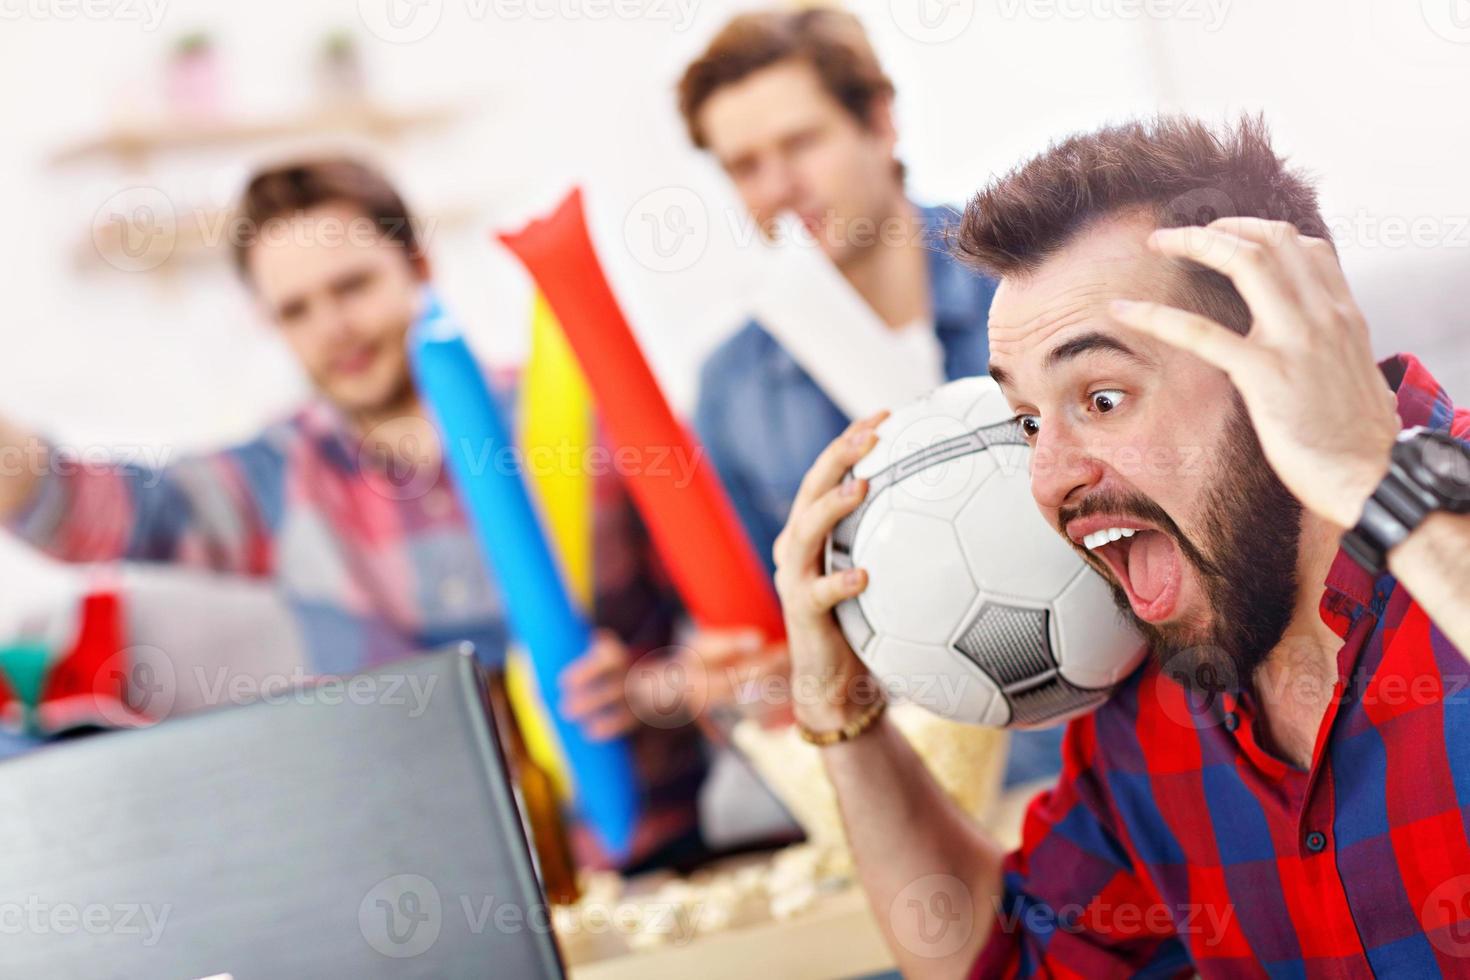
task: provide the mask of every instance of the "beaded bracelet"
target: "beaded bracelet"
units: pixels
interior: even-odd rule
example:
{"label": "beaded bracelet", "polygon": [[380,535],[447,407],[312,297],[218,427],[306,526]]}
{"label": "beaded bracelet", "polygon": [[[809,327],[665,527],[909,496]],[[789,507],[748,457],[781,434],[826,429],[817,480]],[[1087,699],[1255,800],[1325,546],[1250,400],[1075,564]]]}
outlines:
{"label": "beaded bracelet", "polygon": [[801,738],[808,743],[818,746],[829,746],[854,739],[871,728],[884,713],[887,705],[885,700],[880,698],[861,715],[838,729],[826,731],[814,731],[797,722],[797,728]]}

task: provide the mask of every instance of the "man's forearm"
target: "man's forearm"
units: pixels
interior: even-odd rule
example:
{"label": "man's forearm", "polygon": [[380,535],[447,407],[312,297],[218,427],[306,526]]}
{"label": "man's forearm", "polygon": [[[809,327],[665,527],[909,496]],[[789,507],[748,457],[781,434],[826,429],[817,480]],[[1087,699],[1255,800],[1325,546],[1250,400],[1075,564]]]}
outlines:
{"label": "man's forearm", "polygon": [[1438,512],[1432,514],[1406,539],[1389,553],[1389,568],[1398,580],[1411,594],[1432,621],[1464,655],[1470,658],[1470,516]]}
{"label": "man's forearm", "polygon": [[35,465],[36,453],[32,450],[38,443],[37,437],[0,417],[0,523],[8,521],[21,511],[32,499],[40,482],[39,468]]}
{"label": "man's forearm", "polygon": [[905,977],[954,977],[966,975],[987,938],[994,921],[1000,886],[1001,849],[945,794],[897,727],[884,718],[857,739],[822,748],[826,770],[836,792],[858,871],[873,912]]}

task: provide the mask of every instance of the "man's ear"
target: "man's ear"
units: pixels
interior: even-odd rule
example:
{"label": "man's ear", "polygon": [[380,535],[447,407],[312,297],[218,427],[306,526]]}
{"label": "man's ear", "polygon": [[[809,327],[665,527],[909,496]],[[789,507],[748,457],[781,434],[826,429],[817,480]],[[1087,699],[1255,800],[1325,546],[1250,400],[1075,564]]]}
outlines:
{"label": "man's ear", "polygon": [[279,326],[275,311],[255,287],[253,282],[247,278],[243,280],[249,302],[255,313],[258,322],[273,329]]}
{"label": "man's ear", "polygon": [[884,142],[891,153],[896,150],[898,136],[894,119],[892,96],[880,95],[872,99],[868,112],[868,129],[877,138]]}
{"label": "man's ear", "polygon": [[420,252],[408,258],[415,279],[420,283],[427,283],[431,278],[431,267],[429,261],[424,253]]}

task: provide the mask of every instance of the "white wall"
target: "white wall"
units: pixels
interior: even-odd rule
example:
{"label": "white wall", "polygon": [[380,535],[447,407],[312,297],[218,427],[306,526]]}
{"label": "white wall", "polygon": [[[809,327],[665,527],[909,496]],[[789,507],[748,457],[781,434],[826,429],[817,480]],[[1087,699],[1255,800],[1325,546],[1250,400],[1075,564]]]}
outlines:
{"label": "white wall", "polygon": [[[157,88],[157,67],[174,36],[203,27],[220,43],[232,106],[245,113],[285,113],[305,104],[316,41],[329,29],[348,28],[360,38],[377,94],[394,105],[464,103],[464,122],[379,151],[421,210],[471,205],[472,223],[438,228],[429,241],[450,302],[465,316],[487,357],[514,361],[523,347],[527,284],[512,260],[489,245],[485,229],[512,225],[550,204],[572,180],[586,181],[604,261],[676,405],[689,404],[695,365],[704,351],[740,318],[740,288],[729,194],[709,164],[686,148],[671,89],[685,61],[740,3],[689,0],[420,0],[415,28],[434,27],[411,44],[385,41],[385,6],[414,0],[263,0],[227,5],[197,0],[24,0],[0,0],[0,254],[6,314],[0,322],[0,410],[75,443],[150,447],[172,453],[242,437],[299,398],[303,389],[288,360],[223,264],[177,275],[76,268],[70,257],[99,209],[125,184],[156,186],[180,207],[203,201],[227,204],[253,157],[232,151],[170,155],[135,173],[100,164],[57,169],[46,162],[55,146],[98,130],[120,106],[147,106]],[[1462,164],[1470,155],[1470,28],[1453,19],[1457,0],[1146,0],[1161,17],[1129,16],[1143,0],[855,0],[899,86],[903,151],[916,197],[957,201],[1058,134],[1160,107],[1218,115],[1264,109],[1285,152],[1320,175],[1324,204],[1339,231],[1345,262],[1383,348],[1422,351],[1458,397],[1470,401],[1470,345],[1460,339],[1466,319],[1450,288],[1470,271],[1470,188]],[[651,268],[642,215],[662,219],[670,203],[688,207],[708,233],[701,252],[672,272]],[[0,541],[0,633],[37,595],[31,561]],[[1431,248],[1398,243],[1411,233]]]}

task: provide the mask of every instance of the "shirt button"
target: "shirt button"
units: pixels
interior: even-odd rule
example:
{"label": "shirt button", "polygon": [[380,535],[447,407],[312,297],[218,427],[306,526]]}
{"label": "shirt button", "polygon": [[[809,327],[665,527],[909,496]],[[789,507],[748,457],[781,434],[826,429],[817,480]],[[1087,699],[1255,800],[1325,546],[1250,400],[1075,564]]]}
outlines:
{"label": "shirt button", "polygon": [[1324,834],[1319,831],[1312,831],[1306,837],[1305,842],[1307,850],[1314,854],[1319,853],[1326,847],[1326,838]]}
{"label": "shirt button", "polygon": [[1239,725],[1239,718],[1238,713],[1233,712],[1226,712],[1223,719],[1223,723],[1226,730],[1230,732],[1236,731]]}

